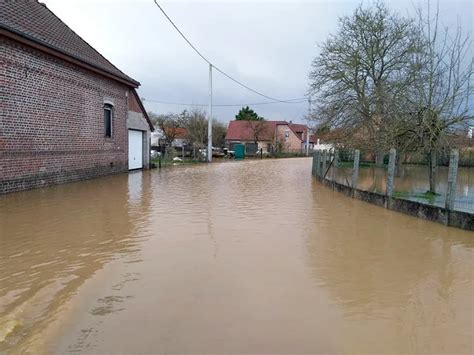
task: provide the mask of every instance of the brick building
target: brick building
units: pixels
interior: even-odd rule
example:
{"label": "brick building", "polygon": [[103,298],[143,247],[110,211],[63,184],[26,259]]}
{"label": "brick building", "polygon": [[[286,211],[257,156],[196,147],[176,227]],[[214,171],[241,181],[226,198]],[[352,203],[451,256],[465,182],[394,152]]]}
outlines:
{"label": "brick building", "polygon": [[123,172],[137,168],[148,168],[150,133],[154,129],[136,91],[140,84],[119,70],[68,27],[43,4],[33,1],[0,1],[0,193],[10,192]]}
{"label": "brick building", "polygon": [[[247,154],[254,154],[261,149],[263,153],[268,153],[273,151],[294,152],[303,152],[306,147],[306,140],[308,132],[308,128],[306,125],[283,121],[255,121],[235,120],[229,122],[226,138],[226,144],[232,151],[235,144],[245,144]],[[315,137],[310,134],[309,145],[309,149],[312,150],[314,145]]]}

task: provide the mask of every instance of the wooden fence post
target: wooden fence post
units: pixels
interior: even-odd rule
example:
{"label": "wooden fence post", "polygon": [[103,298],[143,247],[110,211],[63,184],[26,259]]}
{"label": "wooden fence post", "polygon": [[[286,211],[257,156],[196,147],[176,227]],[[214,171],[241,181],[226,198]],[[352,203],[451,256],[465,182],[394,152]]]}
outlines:
{"label": "wooden fence post", "polygon": [[452,210],[454,206],[454,202],[456,193],[457,175],[458,171],[459,153],[460,152],[456,149],[451,150],[449,163],[448,180],[446,198],[446,210]]}

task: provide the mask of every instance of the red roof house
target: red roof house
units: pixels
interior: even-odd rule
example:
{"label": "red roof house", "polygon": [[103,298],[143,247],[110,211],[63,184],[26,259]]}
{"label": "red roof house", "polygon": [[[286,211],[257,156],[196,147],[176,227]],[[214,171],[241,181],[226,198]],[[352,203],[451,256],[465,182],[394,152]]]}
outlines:
{"label": "red roof house", "polygon": [[[255,152],[261,149],[265,152],[269,152],[274,150],[291,151],[300,151],[305,148],[308,126],[301,124],[295,124],[291,122],[283,121],[253,121],[235,120],[229,122],[226,138],[227,145],[232,148],[233,144],[245,144],[247,147],[247,151]],[[310,136],[310,147],[314,142],[314,136]]]}

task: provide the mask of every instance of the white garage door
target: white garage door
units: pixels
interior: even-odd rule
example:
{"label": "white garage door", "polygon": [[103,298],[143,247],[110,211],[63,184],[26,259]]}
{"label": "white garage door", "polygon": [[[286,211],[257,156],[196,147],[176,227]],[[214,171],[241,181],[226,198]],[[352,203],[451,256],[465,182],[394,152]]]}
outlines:
{"label": "white garage door", "polygon": [[142,131],[133,130],[129,130],[128,133],[129,143],[128,147],[129,165],[129,170],[137,169],[141,169],[143,166],[143,146]]}

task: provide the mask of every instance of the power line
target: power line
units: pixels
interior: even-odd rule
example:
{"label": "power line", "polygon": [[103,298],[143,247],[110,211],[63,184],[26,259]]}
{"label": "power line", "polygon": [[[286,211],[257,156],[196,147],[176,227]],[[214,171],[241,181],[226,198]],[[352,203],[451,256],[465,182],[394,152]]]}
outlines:
{"label": "power line", "polygon": [[[157,100],[151,100],[144,98],[142,98],[143,101],[148,102],[164,104],[172,105],[185,106],[194,106],[205,107],[209,104],[191,103],[173,102]],[[282,102],[277,102],[261,102],[253,103],[231,104],[213,104],[214,107],[240,107],[249,106],[262,105],[275,104],[279,104]],[[297,104],[302,103],[308,100],[305,98],[300,98],[296,99],[290,99],[285,102],[287,104]]]}
{"label": "power line", "polygon": [[[258,95],[277,102],[284,103],[290,103],[291,100],[282,100],[271,97],[251,88],[247,85],[234,78],[216,66],[201,53],[187,38],[180,30],[171,19],[164,10],[158,3],[157,0],[154,0],[155,5],[156,5],[171,24],[181,36],[196,53],[208,64],[223,75],[232,81],[244,88]],[[214,105],[217,106],[219,105]]]}
{"label": "power line", "polygon": [[209,64],[212,65],[212,63],[198,51],[198,50],[186,37],[179,29],[174,23],[171,19],[166,13],[163,9],[157,2],[158,1],[154,0],[155,3],[160,10],[172,25],[182,37],[191,47],[201,58]]}
{"label": "power line", "polygon": [[223,75],[234,82],[248,90],[258,95],[276,102],[283,103],[289,103],[290,100],[282,100],[271,97],[255,90],[246,85],[234,78],[229,75],[217,67],[213,65],[214,69],[215,69]]}

